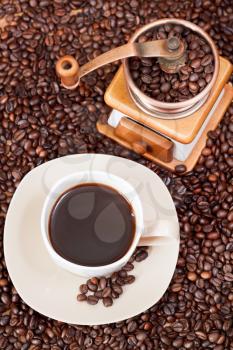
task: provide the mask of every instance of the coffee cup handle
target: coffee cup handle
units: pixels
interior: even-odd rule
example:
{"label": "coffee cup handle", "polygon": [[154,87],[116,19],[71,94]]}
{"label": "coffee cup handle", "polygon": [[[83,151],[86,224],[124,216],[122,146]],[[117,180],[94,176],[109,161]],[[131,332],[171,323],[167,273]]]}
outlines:
{"label": "coffee cup handle", "polygon": [[173,243],[179,239],[179,224],[177,221],[173,220],[163,220],[161,219],[156,222],[156,226],[153,228],[153,232],[150,234],[142,234],[139,241],[138,246],[156,246],[165,245]]}

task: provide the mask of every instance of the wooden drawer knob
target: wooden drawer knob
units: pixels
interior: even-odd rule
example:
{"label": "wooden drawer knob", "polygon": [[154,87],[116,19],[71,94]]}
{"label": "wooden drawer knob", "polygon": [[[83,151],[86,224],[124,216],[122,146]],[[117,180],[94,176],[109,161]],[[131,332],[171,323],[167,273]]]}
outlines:
{"label": "wooden drawer knob", "polygon": [[114,130],[114,134],[129,144],[130,148],[134,150],[137,154],[143,155],[150,154],[165,162],[170,162],[173,157],[173,142],[160,135],[153,131],[125,117],[123,117],[115,128]]}
{"label": "wooden drawer knob", "polygon": [[136,141],[132,143],[132,147],[135,152],[142,155],[146,153],[148,150],[148,146],[146,142],[144,141]]}

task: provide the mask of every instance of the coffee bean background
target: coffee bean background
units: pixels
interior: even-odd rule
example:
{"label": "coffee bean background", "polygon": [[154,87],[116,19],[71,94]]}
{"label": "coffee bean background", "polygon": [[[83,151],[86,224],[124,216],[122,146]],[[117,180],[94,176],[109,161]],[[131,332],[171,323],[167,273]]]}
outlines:
{"label": "coffee bean background", "polygon": [[[62,350],[158,349],[162,350],[179,349],[194,349],[233,350],[233,323],[232,319],[233,287],[233,105],[229,107],[222,122],[215,131],[209,133],[207,143],[194,170],[188,174],[182,176],[182,167],[173,174],[132,153],[97,133],[95,124],[98,119],[106,120],[109,110],[103,100],[103,94],[117,69],[118,63],[102,68],[83,79],[79,89],[68,91],[61,88],[54,72],[54,65],[57,58],[65,54],[74,54],[81,64],[101,53],[126,42],[138,27],[153,20],[166,17],[175,17],[190,20],[199,25],[210,34],[218,46],[220,54],[233,61],[233,15],[232,0],[164,0],[158,1],[140,0],[91,0],[87,1],[63,0],[2,0],[0,6],[0,16],[7,16],[7,20],[18,24],[1,31],[0,40],[0,225],[1,233],[0,254],[0,349],[39,350],[43,349]],[[16,188],[23,176],[34,167],[46,161],[63,155],[84,152],[93,152],[112,154],[133,159],[153,170],[160,176],[168,187],[176,204],[181,228],[181,241],[179,258],[174,276],[166,293],[156,305],[136,317],[114,324],[90,327],[69,325],[49,319],[35,312],[20,299],[7,274],[2,247],[2,240],[4,221],[8,206]],[[22,16],[14,18],[14,12],[23,12]]]}
{"label": "coffee bean background", "polygon": [[156,100],[167,102],[182,102],[195,96],[203,90],[212,79],[215,66],[213,52],[206,40],[194,32],[183,26],[168,23],[150,30],[139,36],[138,42],[143,42],[155,40],[167,39],[173,37],[179,38],[185,46],[185,63],[179,69],[178,73],[168,74],[161,69],[157,58],[143,58],[135,57],[129,59],[129,65],[130,73],[136,85],[142,92]]}

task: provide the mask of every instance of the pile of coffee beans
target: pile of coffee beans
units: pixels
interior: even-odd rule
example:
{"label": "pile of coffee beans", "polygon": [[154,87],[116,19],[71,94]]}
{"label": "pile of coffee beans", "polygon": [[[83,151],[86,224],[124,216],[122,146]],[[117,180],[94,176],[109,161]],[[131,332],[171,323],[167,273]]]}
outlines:
{"label": "pile of coffee beans", "polygon": [[[83,79],[79,88],[74,91],[67,91],[61,88],[54,72],[55,60],[65,54],[73,54],[82,64],[101,53],[127,42],[137,28],[156,19],[172,17],[190,20],[208,32],[218,46],[219,53],[233,62],[233,15],[232,0],[160,0],[156,1],[142,0],[53,0],[2,0],[0,6],[0,17],[5,16],[8,23],[17,23],[0,32],[0,349],[7,350],[117,350],[128,349],[151,350],[192,349],[233,350],[233,324],[232,317],[233,295],[232,287],[233,277],[233,104],[229,107],[221,123],[215,131],[209,133],[207,143],[194,170],[182,176],[182,168],[177,174],[173,174],[127,150],[96,132],[96,120],[106,120],[110,110],[104,103],[103,95],[118,67],[118,62],[102,68]],[[130,319],[117,323],[91,327],[67,324],[49,319],[34,311],[21,300],[9,278],[4,258],[2,238],[5,219],[10,201],[20,181],[30,170],[46,161],[60,156],[84,152],[113,154],[135,160],[157,173],[168,187],[175,202],[180,222],[181,236],[180,253],[175,273],[168,289],[160,301],[148,310]],[[14,17],[15,11],[22,15]],[[134,288],[133,284],[124,288]]]}
{"label": "pile of coffee beans", "polygon": [[144,260],[148,257],[148,247],[137,247],[136,250],[130,259],[120,271],[112,273],[110,277],[102,277],[100,278],[94,277],[88,280],[86,284],[80,285],[80,294],[78,294],[77,299],[79,301],[85,301],[91,305],[96,305],[101,299],[104,306],[107,307],[112,306],[114,299],[118,299],[123,292],[123,286],[125,285],[132,284],[135,280],[135,276],[127,273],[134,269],[134,262],[140,262]]}
{"label": "pile of coffee beans", "polygon": [[206,40],[189,29],[179,25],[168,23],[146,32],[139,37],[138,41],[143,42],[155,40],[167,39],[173,37],[177,37],[185,44],[185,64],[181,67],[177,73],[167,73],[162,70],[160,66],[157,58],[143,58],[135,57],[129,59],[129,66],[132,78],[140,90],[148,96],[160,101],[169,102],[180,102],[192,98],[204,89],[212,79],[215,65],[212,50]]}

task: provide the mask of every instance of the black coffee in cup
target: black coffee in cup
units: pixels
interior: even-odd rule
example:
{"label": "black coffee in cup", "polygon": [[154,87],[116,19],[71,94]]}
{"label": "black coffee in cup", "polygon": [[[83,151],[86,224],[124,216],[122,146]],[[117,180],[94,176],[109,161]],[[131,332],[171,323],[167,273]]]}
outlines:
{"label": "black coffee in cup", "polygon": [[49,220],[49,233],[52,246],[59,255],[69,261],[80,265],[89,266],[100,266],[110,264],[116,261],[125,255],[132,243],[135,232],[135,218],[132,207],[126,199],[113,188],[101,184],[93,183],[89,183],[79,185],[70,189],[61,195],[56,202],[51,212]]}

